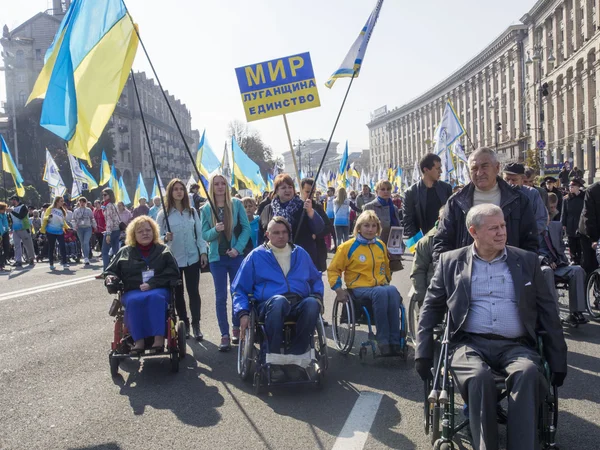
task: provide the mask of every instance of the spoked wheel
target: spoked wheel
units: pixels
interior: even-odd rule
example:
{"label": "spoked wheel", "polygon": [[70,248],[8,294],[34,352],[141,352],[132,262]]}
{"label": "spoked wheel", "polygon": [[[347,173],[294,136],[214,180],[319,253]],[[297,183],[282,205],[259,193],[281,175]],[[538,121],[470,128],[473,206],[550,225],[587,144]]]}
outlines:
{"label": "spoked wheel", "polygon": [[177,341],[178,347],[179,359],[184,359],[187,353],[186,334],[185,325],[183,321],[179,321],[177,325]]}
{"label": "spoked wheel", "polygon": [[591,318],[595,320],[600,319],[600,268],[591,274],[588,281],[587,285],[586,294],[586,303],[587,311]]}
{"label": "spoked wheel", "polygon": [[119,374],[119,368],[120,360],[117,358],[113,356],[113,352],[109,352],[109,361],[111,376],[116,378]]}
{"label": "spoked wheel", "polygon": [[353,345],[355,334],[355,325],[354,320],[356,316],[355,314],[353,302],[349,300],[345,303],[335,300],[332,315],[332,321],[333,325],[332,330],[334,341],[337,347],[342,354],[348,354],[351,350]]}
{"label": "spoked wheel", "polygon": [[237,366],[238,374],[243,381],[247,381],[251,375],[255,356],[255,348],[254,344],[255,338],[255,332],[254,327],[250,324],[243,335],[238,347],[238,364]]}
{"label": "spoked wheel", "polygon": [[315,351],[322,371],[327,370],[328,366],[327,337],[325,333],[325,329],[322,317],[323,316],[319,316],[316,326],[315,341]]}
{"label": "spoked wheel", "polygon": [[417,299],[413,298],[412,297],[409,305],[408,318],[408,331],[409,337],[413,345],[416,346],[416,338],[418,326],[420,308],[419,307]]}

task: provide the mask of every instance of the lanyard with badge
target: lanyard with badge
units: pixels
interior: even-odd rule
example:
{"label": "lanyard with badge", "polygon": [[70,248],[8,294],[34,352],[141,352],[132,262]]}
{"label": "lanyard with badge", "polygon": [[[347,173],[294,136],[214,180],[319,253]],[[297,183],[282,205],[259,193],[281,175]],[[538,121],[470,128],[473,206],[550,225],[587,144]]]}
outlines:
{"label": "lanyard with badge", "polygon": [[143,283],[148,283],[150,279],[152,279],[154,275],[154,270],[149,268],[149,258],[144,257],[140,251],[140,255],[146,264],[146,270],[142,272],[142,277]]}

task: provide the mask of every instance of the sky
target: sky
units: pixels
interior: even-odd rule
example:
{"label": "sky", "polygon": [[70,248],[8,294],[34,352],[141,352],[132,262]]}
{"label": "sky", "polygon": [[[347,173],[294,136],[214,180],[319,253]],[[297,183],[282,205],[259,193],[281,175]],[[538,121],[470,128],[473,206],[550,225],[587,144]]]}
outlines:
{"label": "sky", "polygon": [[[205,131],[212,146],[219,154],[227,137],[227,125],[232,120],[246,120],[234,68],[304,52],[310,52],[322,107],[288,114],[288,121],[293,141],[317,138],[328,139],[350,79],[338,80],[331,90],[323,85],[341,63],[373,8],[376,0],[202,0],[127,0],[126,4],[139,27],[142,38],[163,86],[187,105],[192,114],[192,127]],[[401,106],[440,82],[486,47],[509,26],[516,23],[535,4],[535,0],[506,0],[499,2],[488,0],[385,0],[367,51],[360,75],[354,82],[333,139],[341,143],[348,140],[350,152],[369,148],[367,124],[373,111],[385,105],[390,109]],[[7,24],[11,30],[35,14],[49,8],[50,0],[0,0],[0,26]],[[282,116],[253,122],[249,124],[277,154],[290,150]],[[150,73],[150,67],[140,46],[133,68]],[[4,77],[0,71],[0,100],[6,100]]]}

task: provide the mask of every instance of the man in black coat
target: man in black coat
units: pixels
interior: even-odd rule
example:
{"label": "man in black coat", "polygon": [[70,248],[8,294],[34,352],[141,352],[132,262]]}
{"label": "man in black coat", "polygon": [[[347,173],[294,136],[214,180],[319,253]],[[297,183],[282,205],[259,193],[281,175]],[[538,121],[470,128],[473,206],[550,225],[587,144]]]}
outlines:
{"label": "man in black coat", "polygon": [[463,247],[472,244],[473,240],[466,227],[466,216],[471,207],[481,204],[490,203],[500,207],[504,211],[508,244],[519,248],[538,253],[538,232],[531,205],[526,195],[519,191],[514,189],[498,176],[500,170],[500,166],[495,153],[492,149],[481,147],[469,156],[469,165],[472,181],[448,200],[444,213],[444,220],[440,222],[434,241],[434,262],[438,260],[441,253]]}
{"label": "man in black coat", "polygon": [[403,217],[402,222],[404,229],[404,235],[407,237],[413,237],[420,230],[424,235],[433,228],[437,220],[439,213],[439,209],[443,206],[452,194],[452,188],[449,184],[439,180],[441,173],[441,158],[433,153],[428,153],[421,159],[419,164],[422,175],[421,180],[411,185],[406,192],[403,204]]}
{"label": "man in black coat", "polygon": [[[331,226],[331,222],[326,213],[322,205],[313,199],[313,208],[317,214],[321,217],[324,223],[323,229],[319,234],[313,235],[313,239],[316,245],[316,257],[312,260],[319,271],[324,272],[327,268],[327,259],[328,251],[324,237],[329,234]],[[301,190],[300,192],[302,200],[306,200],[310,194],[315,181],[310,178],[305,178],[301,180]]]}
{"label": "man in black coat", "polygon": [[579,224],[579,232],[581,236],[582,260],[581,265],[589,276],[594,270],[598,268],[598,262],[596,256],[596,250],[597,244],[600,239],[600,182],[596,182],[589,187],[586,191],[584,199],[584,205]]}

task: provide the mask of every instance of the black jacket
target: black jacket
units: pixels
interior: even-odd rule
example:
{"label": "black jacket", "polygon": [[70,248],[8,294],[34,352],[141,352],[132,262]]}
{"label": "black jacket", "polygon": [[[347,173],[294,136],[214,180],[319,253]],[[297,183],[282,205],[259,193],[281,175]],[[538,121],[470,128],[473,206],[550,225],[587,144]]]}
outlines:
{"label": "black jacket", "polygon": [[[507,246],[507,262],[513,281],[520,317],[529,337],[535,341],[537,330],[545,330],[544,345],[545,354],[552,372],[567,373],[567,349],[554,298],[542,274],[537,255],[518,248]],[[450,314],[449,337],[451,342],[456,341],[456,335],[468,315],[471,298],[472,246],[464,248],[446,253],[441,256],[430,284],[420,312],[415,359],[423,358],[432,359],[434,352],[433,329],[441,323],[447,310]]]}
{"label": "black jacket", "polygon": [[558,177],[561,183],[561,185],[568,185],[569,181],[570,173],[565,169],[560,171]]}
{"label": "black jacket", "polygon": [[576,236],[582,211],[584,206],[585,191],[581,191],[577,196],[572,196],[570,195],[565,198],[563,202],[563,207],[561,217],[562,225],[566,227],[567,236],[572,237]]}
{"label": "black jacket", "polygon": [[162,244],[155,244],[150,251],[148,263],[143,259],[140,252],[136,247],[128,246],[122,247],[112,260],[105,272],[106,275],[113,275],[120,279],[123,283],[125,292],[132,290],[138,289],[143,282],[142,273],[148,267],[153,270],[155,274],[148,282],[152,289],[172,286],[179,278],[179,270],[177,262],[168,247]]}
{"label": "black jacket", "polygon": [[[402,205],[403,217],[402,223],[404,228],[404,235],[410,237],[414,236],[420,229],[424,236],[430,229],[423,229],[426,210],[427,188],[422,179],[419,182],[415,183],[408,188],[405,194],[405,198]],[[451,185],[442,181],[436,181],[433,186],[442,206],[445,204],[452,194],[452,189]]]}
{"label": "black jacket", "polygon": [[[537,225],[528,199],[525,194],[510,187],[504,180],[497,178],[501,194],[501,201],[500,206],[504,213],[507,231],[507,244],[526,250],[538,253],[538,236]],[[434,261],[438,261],[440,253],[456,249],[472,244],[473,240],[466,227],[466,216],[473,204],[475,186],[471,181],[463,189],[452,196],[446,204],[443,221],[440,221],[434,240]]]}
{"label": "black jacket", "polygon": [[331,231],[331,221],[328,217],[322,205],[313,200],[313,208],[322,219],[324,223],[324,226],[321,232],[316,234],[315,244],[316,246],[316,259],[312,260],[319,271],[323,272],[327,270],[327,260],[328,250],[324,239]]}
{"label": "black jacket", "polygon": [[584,199],[584,205],[579,224],[579,232],[587,237],[592,241],[597,242],[600,238],[600,182],[596,182],[589,187],[586,191]]}

